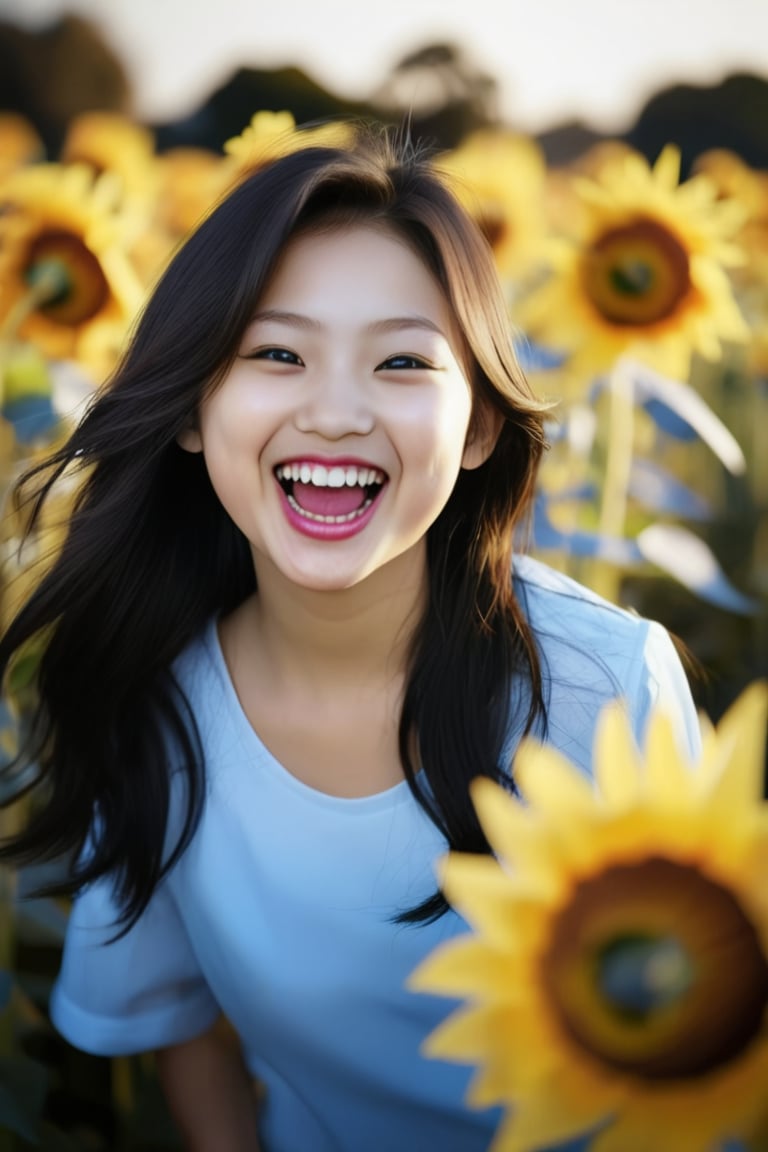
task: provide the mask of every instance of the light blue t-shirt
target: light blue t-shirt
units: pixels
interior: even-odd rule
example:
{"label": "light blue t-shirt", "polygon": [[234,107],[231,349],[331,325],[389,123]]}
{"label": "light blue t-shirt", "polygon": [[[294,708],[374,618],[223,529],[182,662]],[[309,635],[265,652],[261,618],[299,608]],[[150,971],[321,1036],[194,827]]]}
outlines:
{"label": "light blue t-shirt", "polygon": [[[432,925],[400,926],[391,918],[435,892],[435,862],[447,851],[444,839],[418,806],[404,782],[380,794],[352,799],[329,796],[302,783],[283,768],[263,745],[240,707],[212,623],[178,660],[177,671],[199,725],[206,756],[207,790],[203,816],[192,841],[134,928],[117,943],[105,944],[114,930],[116,911],[109,882],[92,884],[75,902],[51,1009],[54,1024],[71,1043],[94,1054],[124,1054],[166,1046],[200,1035],[222,1011],[238,1031],[248,1066],[267,1088],[260,1133],[264,1152],[486,1152],[502,1112],[469,1110],[463,1100],[473,1069],[420,1056],[420,1044],[457,1002],[405,990],[407,976],[441,942],[469,928],[452,910]],[[530,558],[516,559],[517,592],[541,643],[549,700],[549,741],[589,772],[595,721],[601,704],[618,695],[624,696],[640,743],[650,707],[660,700],[677,722],[681,744],[695,754],[699,738],[698,720],[683,669],[665,630],[609,604]]]}

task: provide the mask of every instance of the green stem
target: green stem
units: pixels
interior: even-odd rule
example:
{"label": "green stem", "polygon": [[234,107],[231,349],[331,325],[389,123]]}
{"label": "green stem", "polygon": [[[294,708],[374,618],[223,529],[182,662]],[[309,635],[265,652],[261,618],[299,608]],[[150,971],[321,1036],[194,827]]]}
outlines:
{"label": "green stem", "polygon": [[14,341],[21,327],[28,316],[43,304],[61,294],[63,282],[61,268],[55,261],[40,267],[27,292],[17,300],[7,313],[0,326],[0,347]]}
{"label": "green stem", "polygon": [[[630,360],[620,359],[612,371],[609,389],[609,406],[606,441],[606,460],[598,529],[601,537],[620,538],[625,534],[629,486],[633,456],[634,440],[634,389]],[[620,573],[617,567],[604,561],[597,561],[593,566],[591,585],[597,593],[616,603],[619,597]]]}

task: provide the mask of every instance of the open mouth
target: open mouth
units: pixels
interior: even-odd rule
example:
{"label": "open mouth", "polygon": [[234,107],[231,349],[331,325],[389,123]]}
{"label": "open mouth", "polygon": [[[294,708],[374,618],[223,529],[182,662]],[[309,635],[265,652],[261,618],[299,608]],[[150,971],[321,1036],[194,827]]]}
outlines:
{"label": "open mouth", "polygon": [[386,474],[379,469],[357,465],[326,465],[303,461],[292,461],[276,466],[275,475],[285,494],[289,505],[298,515],[318,523],[331,524],[347,524],[363,516],[377,498],[387,480]]}

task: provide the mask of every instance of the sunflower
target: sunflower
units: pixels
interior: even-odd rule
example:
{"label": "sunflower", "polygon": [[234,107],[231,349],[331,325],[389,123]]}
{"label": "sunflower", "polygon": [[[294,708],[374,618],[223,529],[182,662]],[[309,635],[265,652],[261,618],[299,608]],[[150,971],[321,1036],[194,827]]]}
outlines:
{"label": "sunflower", "polygon": [[157,212],[161,227],[176,240],[184,238],[212,208],[225,191],[232,172],[221,155],[201,147],[186,147],[178,146],[164,152],[156,158],[161,188],[157,204]]}
{"label": "sunflower", "polygon": [[506,282],[514,281],[535,269],[542,260],[546,230],[545,203],[546,166],[543,152],[537,142],[521,134],[492,128],[475,131],[465,138],[457,148],[438,157],[436,165],[447,177],[454,192],[480,226],[491,246],[499,273]]}
{"label": "sunflower", "polygon": [[43,142],[34,126],[23,115],[3,111],[0,115],[0,179],[24,165],[41,162],[45,153]]}
{"label": "sunflower", "polygon": [[756,682],[748,687],[715,729],[705,723],[702,761],[695,771],[680,754],[670,723],[660,708],[651,718],[643,761],[634,746],[624,710],[609,704],[599,719],[595,749],[596,788],[554,750],[527,740],[515,761],[525,802],[517,800],[488,779],[475,780],[471,795],[496,858],[452,853],[444,863],[442,879],[447,897],[475,931],[435,950],[411,977],[412,988],[466,999],[425,1042],[428,1055],[479,1066],[467,1096],[471,1106],[507,1105],[492,1152],[527,1152],[593,1130],[592,1152],[711,1152],[727,1140],[739,1139],[754,1150],[768,1119],[768,901],[768,805],[760,801],[768,704],[768,685]]}
{"label": "sunflower", "polygon": [[91,111],[79,114],[69,123],[59,156],[61,164],[88,165],[96,174],[111,173],[118,185],[118,196],[121,202],[145,206],[154,201],[157,192],[158,178],[155,163],[155,140],[151,130],[121,113],[101,111]]}
{"label": "sunflower", "polygon": [[766,374],[768,362],[768,172],[754,169],[735,153],[727,149],[713,149],[699,155],[694,165],[694,171],[704,175],[714,183],[719,196],[737,199],[745,211],[745,218],[737,238],[746,256],[744,265],[734,270],[732,275],[737,298],[752,333],[749,359],[752,370],[761,376]]}
{"label": "sunflower", "polygon": [[161,226],[164,190],[158,156],[155,152],[155,138],[152,130],[128,116],[119,112],[91,111],[80,114],[70,122],[59,157],[60,163],[87,166],[105,189],[109,188],[114,209],[120,212],[124,249],[143,284],[148,285],[155,281],[168,262],[176,239]]}
{"label": "sunflower", "polygon": [[568,353],[570,372],[588,380],[611,365],[625,352],[675,379],[687,380],[694,350],[709,359],[719,359],[723,341],[744,341],[749,332],[736,302],[727,269],[744,259],[733,239],[743,220],[743,209],[737,201],[718,199],[715,185],[701,174],[679,184],[679,149],[667,145],[653,167],[636,152],[605,165],[593,179],[575,178],[574,191],[584,211],[579,237],[552,237],[550,247],[551,275],[522,301],[515,319],[531,337]]}
{"label": "sunflower", "polygon": [[29,340],[51,358],[81,360],[99,377],[111,369],[116,350],[143,297],[143,288],[126,256],[125,245],[131,230],[112,199],[114,187],[84,167],[41,164],[14,173],[0,185],[0,306],[4,339]]}
{"label": "sunflower", "polygon": [[251,118],[250,122],[239,136],[231,138],[224,143],[224,150],[231,163],[230,170],[234,172],[235,178],[244,176],[268,163],[303,147],[315,146],[320,147],[347,148],[351,143],[355,132],[354,126],[348,121],[334,121],[312,126],[297,126],[293,115],[288,111],[259,111]]}
{"label": "sunflower", "polygon": [[546,200],[548,225],[551,233],[580,237],[588,221],[588,210],[577,191],[578,178],[583,177],[599,182],[607,168],[623,163],[629,155],[637,154],[636,150],[620,139],[606,138],[595,143],[573,160],[562,166],[551,165],[546,170]]}

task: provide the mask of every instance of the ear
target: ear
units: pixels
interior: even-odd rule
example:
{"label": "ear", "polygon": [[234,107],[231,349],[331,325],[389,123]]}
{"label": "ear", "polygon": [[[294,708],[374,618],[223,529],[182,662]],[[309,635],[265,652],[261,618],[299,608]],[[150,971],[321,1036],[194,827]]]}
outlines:
{"label": "ear", "polygon": [[203,449],[202,439],[196,423],[188,423],[177,435],[176,440],[179,446],[184,450],[191,453],[200,453]]}
{"label": "ear", "polygon": [[494,450],[497,441],[502,427],[502,416],[497,410],[484,403],[479,403],[473,413],[464,449],[462,460],[462,467],[469,470],[475,469],[485,463]]}

